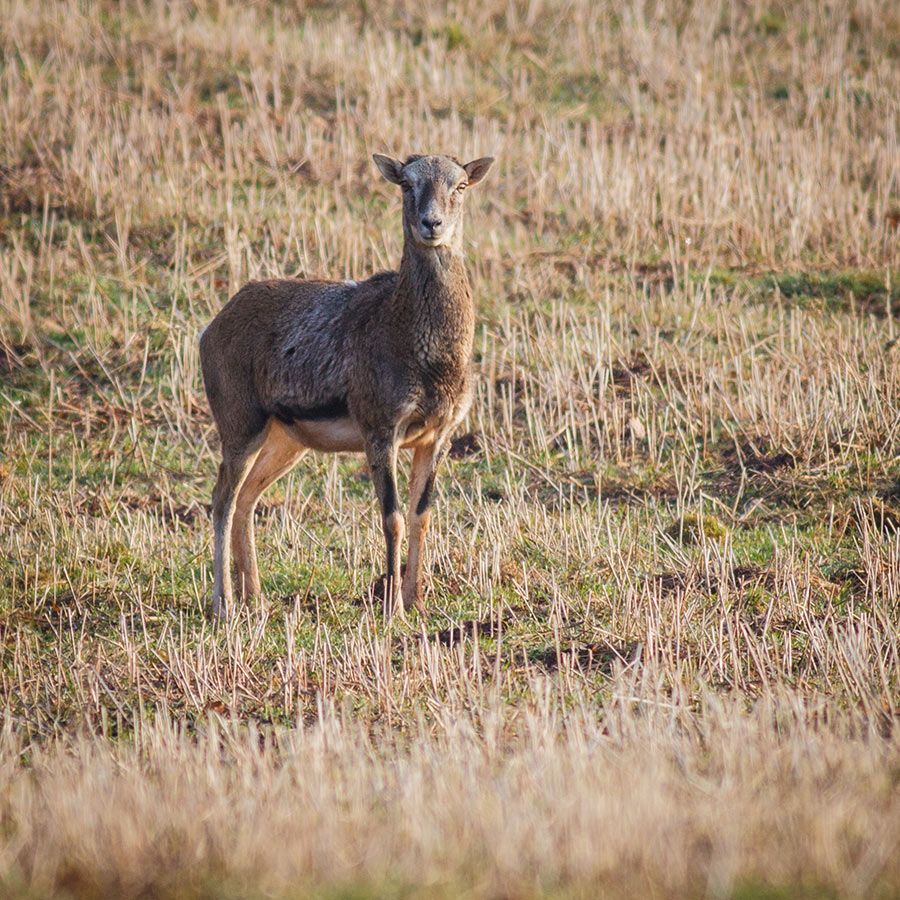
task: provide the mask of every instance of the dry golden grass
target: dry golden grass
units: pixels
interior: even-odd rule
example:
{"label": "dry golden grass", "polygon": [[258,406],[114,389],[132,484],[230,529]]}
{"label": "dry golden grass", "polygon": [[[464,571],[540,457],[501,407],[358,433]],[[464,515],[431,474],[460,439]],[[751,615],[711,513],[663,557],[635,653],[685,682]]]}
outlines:
{"label": "dry golden grass", "polygon": [[[301,4],[0,1],[0,866],[0,894],[31,897],[370,896],[887,897],[900,895],[900,231],[900,14],[892,3],[541,2]],[[233,290],[250,277],[317,272],[355,279],[396,263],[400,252],[399,201],[370,164],[371,151],[498,155],[497,171],[471,195],[467,234],[479,312],[476,402],[440,487],[430,549],[432,616],[387,627],[369,600],[383,551],[370,486],[357,458],[310,458],[271,492],[259,517],[264,600],[215,632],[202,617],[211,579],[208,507],[217,449],[198,374],[197,334]]]}

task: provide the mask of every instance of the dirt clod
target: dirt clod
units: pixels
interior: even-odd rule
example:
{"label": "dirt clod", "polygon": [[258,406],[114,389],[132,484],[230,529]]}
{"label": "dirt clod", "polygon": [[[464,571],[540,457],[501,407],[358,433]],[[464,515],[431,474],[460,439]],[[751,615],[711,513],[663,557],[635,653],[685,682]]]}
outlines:
{"label": "dirt clod", "polygon": [[459,459],[474,455],[480,452],[482,448],[480,436],[475,433],[468,433],[451,441],[449,452],[450,459]]}
{"label": "dirt clod", "polygon": [[471,638],[476,635],[489,637],[495,635],[499,629],[499,623],[491,620],[463,620],[429,636],[429,640],[436,641],[445,646],[454,646],[460,643],[466,638]]}
{"label": "dirt clod", "polygon": [[585,671],[596,670],[610,674],[617,662],[626,665],[639,659],[643,649],[642,644],[638,642],[614,644],[602,642],[574,644],[567,647],[551,647],[532,653],[530,658],[552,672],[562,668],[577,668]]}

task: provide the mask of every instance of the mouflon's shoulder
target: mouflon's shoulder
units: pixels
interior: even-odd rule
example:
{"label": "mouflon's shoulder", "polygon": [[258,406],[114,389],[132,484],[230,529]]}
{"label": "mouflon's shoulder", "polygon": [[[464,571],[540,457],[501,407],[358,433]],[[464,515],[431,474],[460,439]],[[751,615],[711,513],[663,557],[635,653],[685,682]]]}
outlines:
{"label": "mouflon's shoulder", "polygon": [[386,270],[377,273],[360,283],[359,287],[365,287],[373,289],[377,289],[389,286],[392,287],[396,284],[398,277],[398,271],[390,271]]}

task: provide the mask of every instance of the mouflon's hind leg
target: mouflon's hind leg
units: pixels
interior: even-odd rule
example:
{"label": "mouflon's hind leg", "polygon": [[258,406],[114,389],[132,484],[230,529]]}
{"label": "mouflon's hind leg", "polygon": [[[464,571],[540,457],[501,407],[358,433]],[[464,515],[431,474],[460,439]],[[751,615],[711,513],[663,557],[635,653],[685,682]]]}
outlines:
{"label": "mouflon's hind leg", "polygon": [[213,495],[212,514],[214,545],[214,581],[212,597],[212,616],[217,619],[227,615],[233,601],[231,574],[231,532],[237,495],[259,451],[262,441],[262,430],[245,442],[223,445],[223,457]]}
{"label": "mouflon's hind leg", "polygon": [[366,454],[374,486],[379,500],[386,547],[386,580],[383,605],[385,618],[391,618],[398,608],[402,611],[400,551],[405,529],[404,519],[398,504],[396,476],[398,449],[394,434],[370,437],[366,443]]}
{"label": "mouflon's hind leg", "polygon": [[291,469],[305,451],[304,447],[284,429],[280,422],[274,421],[270,424],[263,444],[237,496],[231,534],[232,547],[235,569],[235,584],[238,598],[242,600],[259,596],[261,589],[256,550],[254,514],[259,498],[267,488]]}
{"label": "mouflon's hind leg", "polygon": [[435,443],[415,448],[412,463],[409,494],[409,546],[407,562],[402,584],[402,601],[405,608],[414,605],[421,615],[425,615],[423,578],[424,544],[431,516],[431,505],[436,471],[443,454],[443,443]]}

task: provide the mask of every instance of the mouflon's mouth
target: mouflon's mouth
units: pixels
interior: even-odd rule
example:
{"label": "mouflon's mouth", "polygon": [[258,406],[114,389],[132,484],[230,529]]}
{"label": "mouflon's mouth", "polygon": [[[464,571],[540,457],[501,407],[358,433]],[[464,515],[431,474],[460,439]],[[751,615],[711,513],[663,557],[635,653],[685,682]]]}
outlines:
{"label": "mouflon's mouth", "polygon": [[420,229],[418,231],[420,242],[428,246],[438,246],[443,242],[444,236],[444,232],[436,233],[433,232],[427,233]]}

